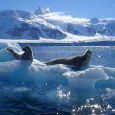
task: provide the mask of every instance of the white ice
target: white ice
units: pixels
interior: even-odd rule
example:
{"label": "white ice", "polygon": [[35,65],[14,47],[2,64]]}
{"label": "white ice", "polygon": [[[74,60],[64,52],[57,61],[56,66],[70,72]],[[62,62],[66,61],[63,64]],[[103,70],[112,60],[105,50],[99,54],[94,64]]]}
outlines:
{"label": "white ice", "polygon": [[[80,98],[86,98],[86,99],[93,96],[100,90],[106,90],[107,94],[107,96],[113,100],[115,99],[115,68],[113,67],[105,67],[101,65],[96,65],[97,62],[95,58],[92,60],[96,62],[95,65],[90,65],[87,67],[85,67],[78,71],[71,68],[71,67],[64,65],[61,64],[57,65],[47,66],[42,62],[36,59],[34,59],[32,63],[29,61],[16,60],[12,55],[11,53],[7,51],[6,47],[12,47],[18,52],[22,53],[21,47],[18,44],[14,43],[4,43],[0,44],[0,90],[4,94],[0,94],[0,96],[2,96],[7,95],[12,97],[13,95],[16,96],[17,94],[21,95],[28,95],[30,94],[36,98],[40,98],[45,99],[49,101],[54,101],[52,102],[59,100],[66,103],[70,100],[68,99],[72,99],[75,101],[74,102]],[[10,92],[9,94],[7,93]]]}
{"label": "white ice", "polygon": [[[91,65],[82,70],[79,71],[73,70],[69,67],[64,65],[59,64],[61,65],[46,66],[44,63],[45,62],[41,62],[38,60],[34,59],[34,60],[32,63],[28,61],[24,61],[16,60],[15,59],[10,52],[9,52],[5,49],[10,46],[17,50],[21,52],[21,49],[19,45],[13,43],[7,44],[4,43],[0,45],[1,48],[0,53],[0,78],[1,82],[5,82],[8,81],[12,83],[19,83],[26,82],[24,83],[31,81],[32,85],[33,83],[38,84],[45,85],[46,83],[49,84],[56,84],[66,86],[74,90],[75,89],[89,89],[108,88],[115,88],[115,68],[106,67],[97,65]],[[14,82],[15,81],[17,82]]]}

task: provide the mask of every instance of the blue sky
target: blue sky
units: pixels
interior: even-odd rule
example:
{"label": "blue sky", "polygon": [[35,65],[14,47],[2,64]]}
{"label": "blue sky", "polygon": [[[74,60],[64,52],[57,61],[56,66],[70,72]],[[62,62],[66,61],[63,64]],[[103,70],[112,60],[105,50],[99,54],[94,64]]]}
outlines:
{"label": "blue sky", "polygon": [[110,17],[108,18],[115,18],[115,0],[0,0],[0,10],[13,9],[17,9],[21,10],[19,9],[30,11],[34,11],[37,7],[41,6],[41,7],[45,8],[49,7],[52,11],[56,11],[63,12],[66,14],[73,15],[71,16],[78,17],[89,18],[93,17],[104,18]]}

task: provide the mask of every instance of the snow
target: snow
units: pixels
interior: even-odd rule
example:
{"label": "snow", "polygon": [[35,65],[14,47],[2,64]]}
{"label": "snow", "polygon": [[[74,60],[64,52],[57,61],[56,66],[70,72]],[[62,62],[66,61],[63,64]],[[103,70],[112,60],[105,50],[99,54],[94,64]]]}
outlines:
{"label": "snow", "polygon": [[32,40],[36,40],[40,39],[41,40],[40,42],[45,41],[45,40],[50,42],[61,42],[65,41],[68,42],[72,41],[75,42],[82,41],[86,42],[91,40],[92,41],[106,41],[106,38],[108,41],[112,41],[114,38],[115,34],[114,33],[115,29],[114,27],[115,23],[115,19],[113,18],[111,18],[99,19],[95,17],[90,19],[84,18],[79,18],[73,17],[69,15],[65,15],[64,13],[58,12],[52,12],[48,9],[45,9],[39,8],[33,13],[28,11],[18,10],[10,10],[0,11],[0,39],[11,39],[16,40],[14,39],[20,40],[18,39]]}
{"label": "snow", "polygon": [[27,40],[28,39],[12,39],[14,40],[10,39],[0,39],[0,43],[8,42],[11,43],[13,42],[18,43],[30,43],[30,44],[34,43],[32,44],[36,43],[34,44],[39,43],[47,43],[47,45],[50,44],[54,44],[55,46],[56,42],[58,44],[63,44],[61,43],[65,44],[65,45],[70,43],[70,45],[73,44],[75,45],[75,42],[77,46],[79,44],[86,45],[90,45],[91,43],[91,47],[92,46],[96,44],[98,46],[103,45],[107,45],[108,46],[108,44],[107,43],[105,44],[105,42],[107,42],[109,43],[110,40],[111,43],[109,45],[114,45],[115,41],[115,37],[111,36],[104,36],[97,34],[96,36],[92,37],[83,36],[73,35],[69,35],[69,37],[67,37],[64,39],[59,40],[53,39],[49,39],[41,37],[40,38],[39,40],[31,40],[31,38]]}
{"label": "snow", "polygon": [[[85,18],[73,18],[72,16],[68,15],[64,15],[63,13],[59,12],[51,12],[53,13],[43,14],[45,15],[39,17],[42,17],[47,20],[50,20],[56,22],[71,23],[78,24],[84,24],[89,23],[90,20]],[[60,23],[58,23],[58,24],[59,24]]]}
{"label": "snow", "polygon": [[45,13],[50,13],[50,9],[48,8],[44,9],[40,7],[37,7],[39,8],[35,10],[34,14],[38,15],[47,14]]}

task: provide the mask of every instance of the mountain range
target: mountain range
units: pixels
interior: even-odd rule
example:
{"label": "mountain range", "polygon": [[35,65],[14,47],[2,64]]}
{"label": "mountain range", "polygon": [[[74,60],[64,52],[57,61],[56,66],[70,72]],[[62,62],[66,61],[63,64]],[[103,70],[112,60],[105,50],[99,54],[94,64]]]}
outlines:
{"label": "mountain range", "polygon": [[75,38],[79,36],[84,37],[94,37],[98,35],[99,36],[106,36],[111,37],[115,36],[115,19],[113,18],[111,18],[99,19],[95,17],[90,19],[86,18],[76,18],[69,15],[66,15],[60,12],[51,12],[50,9],[43,9],[39,7],[35,12],[32,12],[20,10],[6,10],[0,11],[0,39],[24,39],[33,40],[46,39],[61,40],[69,38]]}

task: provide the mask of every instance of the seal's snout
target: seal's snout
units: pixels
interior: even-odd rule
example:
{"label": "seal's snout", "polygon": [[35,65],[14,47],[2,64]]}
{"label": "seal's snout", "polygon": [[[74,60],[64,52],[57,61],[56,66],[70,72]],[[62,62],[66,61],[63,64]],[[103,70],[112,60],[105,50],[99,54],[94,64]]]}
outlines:
{"label": "seal's snout", "polygon": [[86,53],[87,55],[91,56],[92,55],[92,51],[91,50],[87,50]]}

